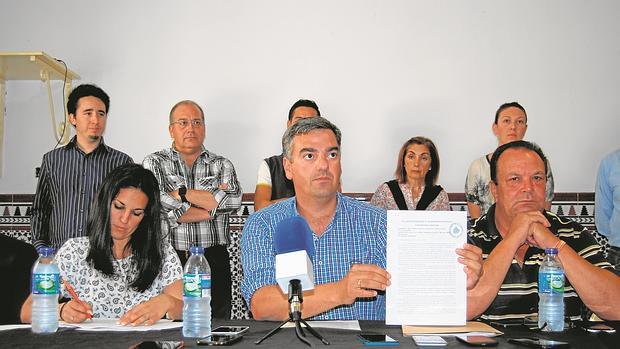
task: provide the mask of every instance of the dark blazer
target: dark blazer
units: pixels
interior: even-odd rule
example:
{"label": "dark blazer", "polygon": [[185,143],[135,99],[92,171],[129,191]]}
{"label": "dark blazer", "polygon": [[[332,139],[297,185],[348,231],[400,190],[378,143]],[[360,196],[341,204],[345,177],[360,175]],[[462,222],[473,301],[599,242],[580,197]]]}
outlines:
{"label": "dark blazer", "polygon": [[20,323],[20,310],[23,303],[30,293],[30,276],[32,267],[38,256],[37,252],[33,246],[29,244],[0,233],[0,278],[4,283],[0,288],[0,320],[0,324],[16,324]]}

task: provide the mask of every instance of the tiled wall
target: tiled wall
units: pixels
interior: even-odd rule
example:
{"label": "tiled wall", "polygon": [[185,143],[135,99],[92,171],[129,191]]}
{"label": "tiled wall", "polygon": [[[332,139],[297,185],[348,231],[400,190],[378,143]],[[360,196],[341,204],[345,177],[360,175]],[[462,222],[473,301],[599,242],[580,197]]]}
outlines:
{"label": "tiled wall", "polygon": [[[27,241],[30,237],[30,217],[33,194],[0,194],[0,232]],[[594,193],[556,193],[551,210],[557,213],[568,217],[580,223],[590,229],[594,230]],[[254,193],[245,193],[243,197],[242,206],[236,215],[230,217],[231,227],[231,232],[241,232],[246,219],[254,210],[253,203]],[[463,193],[449,193],[452,210],[466,211],[466,205]],[[369,201],[372,193],[347,193],[347,195],[362,201]]]}
{"label": "tiled wall", "polygon": [[[247,318],[249,313],[240,293],[240,285],[242,274],[240,263],[240,253],[239,244],[243,226],[248,216],[254,212],[253,201],[254,193],[247,193],[243,195],[242,205],[237,214],[230,217],[231,233],[231,242],[229,249],[231,260],[233,300],[232,314],[233,318]],[[0,232],[25,241],[30,241],[30,217],[33,194],[0,194]],[[552,206],[551,211],[570,218],[576,221],[591,230],[595,230],[594,221],[594,193],[556,193]],[[463,193],[450,193],[451,209],[465,211],[467,208]],[[347,193],[347,195],[362,201],[369,201],[372,193]]]}
{"label": "tiled wall", "polygon": [[10,236],[12,236],[25,241],[30,242],[30,219],[33,196],[32,194],[0,194],[0,232]]}

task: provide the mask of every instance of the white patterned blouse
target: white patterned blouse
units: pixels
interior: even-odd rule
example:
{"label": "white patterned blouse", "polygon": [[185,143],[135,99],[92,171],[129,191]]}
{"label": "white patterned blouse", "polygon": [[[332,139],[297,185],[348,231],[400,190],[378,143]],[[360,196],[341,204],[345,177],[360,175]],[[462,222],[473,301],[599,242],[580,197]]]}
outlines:
{"label": "white patterned blouse", "polygon": [[[119,260],[113,260],[114,276],[108,276],[97,270],[85,260],[89,251],[89,237],[81,237],[68,240],[59,250],[55,258],[59,268],[61,277],[66,279],[74,288],[81,300],[91,304],[95,318],[119,318],[133,307],[150,299],[162,293],[165,287],[182,278],[182,268],[178,257],[176,253],[168,242],[164,242],[162,269],[148,289],[143,292],[139,292],[129,286],[136,276],[136,266],[132,263],[133,255]],[[71,298],[67,290],[63,286],[62,291],[64,297]]]}

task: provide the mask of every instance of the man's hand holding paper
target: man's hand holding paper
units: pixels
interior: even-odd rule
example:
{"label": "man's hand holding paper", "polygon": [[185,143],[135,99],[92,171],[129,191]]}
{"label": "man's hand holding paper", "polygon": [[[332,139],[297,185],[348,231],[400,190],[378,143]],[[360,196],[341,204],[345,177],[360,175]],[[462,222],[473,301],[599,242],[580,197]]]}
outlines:
{"label": "man's hand holding paper", "polygon": [[339,281],[339,288],[342,292],[342,304],[351,304],[358,298],[377,297],[377,291],[384,291],[390,284],[390,274],[386,271],[378,266],[370,264],[353,264],[345,277]]}
{"label": "man's hand holding paper", "polygon": [[388,211],[388,226],[387,269],[392,276],[392,285],[387,291],[386,324],[441,325],[464,325],[466,318],[466,290],[475,287],[483,272],[481,250],[477,247],[466,243],[466,217],[464,212],[427,211]]}

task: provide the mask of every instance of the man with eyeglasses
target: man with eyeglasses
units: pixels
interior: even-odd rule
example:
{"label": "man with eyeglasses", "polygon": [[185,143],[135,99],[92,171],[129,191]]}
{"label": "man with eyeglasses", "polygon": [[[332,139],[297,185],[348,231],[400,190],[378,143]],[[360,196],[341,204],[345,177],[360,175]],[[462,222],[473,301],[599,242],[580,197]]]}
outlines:
{"label": "man with eyeglasses", "polygon": [[163,211],[161,217],[163,234],[168,237],[180,258],[183,265],[188,260],[190,247],[196,245],[204,247],[204,254],[210,266],[212,277],[212,315],[217,318],[230,318],[231,302],[231,274],[227,246],[229,239],[229,214],[239,209],[241,204],[242,190],[233,165],[229,160],[205,149],[203,145],[206,129],[203,110],[195,101],[183,100],[174,105],[169,114],[169,131],[173,141],[172,146],[146,156],[142,165],[154,173],[159,183]]}
{"label": "man with eyeglasses", "polygon": [[32,242],[35,247],[49,246],[58,249],[67,239],[84,236],[90,206],[100,184],[107,174],[120,165],[134,162],[128,155],[106,145],[103,140],[110,104],[110,98],[101,88],[90,84],[83,84],[73,89],[67,100],[68,119],[75,129],[76,134],[67,145],[53,150],[44,155],[40,169],[39,178],[33,204],[31,220]]}

